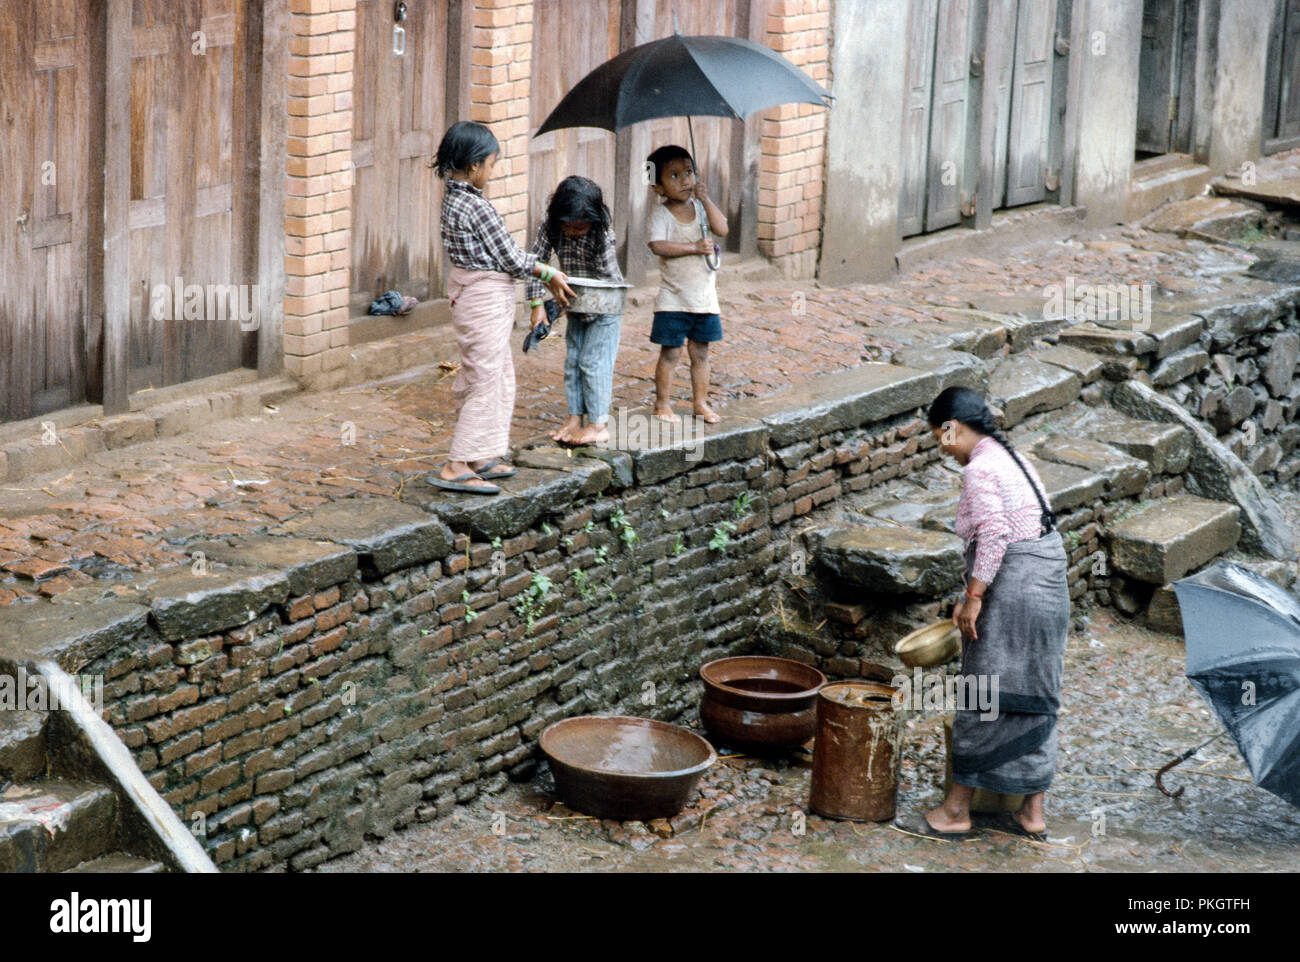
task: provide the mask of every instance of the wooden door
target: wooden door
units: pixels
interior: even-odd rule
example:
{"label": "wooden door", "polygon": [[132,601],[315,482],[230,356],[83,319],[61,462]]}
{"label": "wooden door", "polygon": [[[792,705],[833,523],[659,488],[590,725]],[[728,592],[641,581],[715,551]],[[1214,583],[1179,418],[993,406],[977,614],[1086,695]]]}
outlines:
{"label": "wooden door", "polygon": [[926,230],[933,230],[959,223],[963,215],[962,210],[973,192],[970,180],[967,154],[971,124],[971,70],[973,3],[969,0],[940,0],[937,13],[933,91],[930,122],[926,208]]}
{"label": "wooden door", "polygon": [[1046,197],[1046,179],[1051,123],[1054,41],[1056,14],[1056,0],[1020,0],[1017,21],[1006,161],[1005,206],[1009,207],[1041,201]]}
{"label": "wooden door", "polygon": [[1169,152],[1173,107],[1178,10],[1179,0],[1144,0],[1140,54],[1136,150],[1158,155]]}
{"label": "wooden door", "polygon": [[131,36],[129,260],[130,294],[130,391],[136,391],[205,377],[256,363],[256,319],[239,316],[256,302],[257,150],[253,132],[257,91],[247,60],[248,0],[135,0]]}
{"label": "wooden door", "polygon": [[1269,42],[1268,64],[1265,79],[1264,131],[1265,148],[1269,153],[1300,146],[1300,0],[1276,0]]}
{"label": "wooden door", "polygon": [[87,368],[86,347],[92,315],[87,288],[90,166],[89,137],[90,105],[89,0],[13,0],[0,18],[0,183],[0,357],[0,420],[25,419],[86,399]]}
{"label": "wooden door", "polygon": [[935,37],[935,29],[939,0],[912,0],[909,11],[905,84],[905,101],[902,134],[902,168],[900,202],[900,224],[903,237],[921,233],[925,228],[925,205]]}
{"label": "wooden door", "polygon": [[[587,74],[619,53],[620,0],[533,0],[534,52],[531,86],[531,129],[536,130],[569,90]],[[559,181],[572,174],[588,177],[601,186],[608,207],[614,207],[615,135],[604,129],[585,127],[550,132],[529,142],[529,244],[544,216],[546,200]],[[547,38],[539,44],[536,38]]]}
{"label": "wooden door", "polygon": [[970,159],[978,144],[973,134],[971,58],[976,9],[973,0],[917,0],[911,6],[907,41],[908,49],[903,136],[903,171],[900,196],[900,223],[903,236],[940,229],[960,222],[974,193],[974,169]]}
{"label": "wooden door", "polygon": [[430,164],[448,122],[446,111],[447,3],[429,1],[407,4],[408,16],[400,25],[405,32],[403,53],[395,53],[394,4],[388,0],[358,0],[353,103],[353,146],[352,311],[362,315],[370,302],[391,288],[422,300],[442,295],[443,252],[438,233],[441,192]]}

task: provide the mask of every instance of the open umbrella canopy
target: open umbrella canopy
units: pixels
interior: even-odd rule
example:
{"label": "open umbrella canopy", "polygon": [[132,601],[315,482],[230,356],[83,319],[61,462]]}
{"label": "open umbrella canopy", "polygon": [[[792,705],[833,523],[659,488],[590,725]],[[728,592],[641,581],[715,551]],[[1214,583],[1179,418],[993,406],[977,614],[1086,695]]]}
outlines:
{"label": "open umbrella canopy", "polygon": [[1186,638],[1186,674],[1226,725],[1259,786],[1300,807],[1300,602],[1274,583],[1241,566],[1222,561],[1199,574],[1174,582]]}
{"label": "open umbrella canopy", "polygon": [[830,97],[821,86],[778,53],[746,39],[721,36],[684,36],[677,34],[626,51],[592,71],[566,95],[538,129],[536,136],[561,128],[588,126],[617,131],[642,121],[668,117],[700,115],[742,119],[759,110],[787,103],[812,103],[823,107]]}

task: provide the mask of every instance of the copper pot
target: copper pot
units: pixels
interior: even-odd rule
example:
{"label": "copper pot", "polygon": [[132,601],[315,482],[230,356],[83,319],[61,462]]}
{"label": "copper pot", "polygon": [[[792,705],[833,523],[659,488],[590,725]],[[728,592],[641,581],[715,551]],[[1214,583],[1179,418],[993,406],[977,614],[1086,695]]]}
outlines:
{"label": "copper pot", "polygon": [[813,736],[816,726],[816,697],[827,681],[825,675],[815,668],[792,660],[767,656],[741,656],[716,660],[701,667],[700,674],[706,688],[700,709],[701,721],[709,732],[735,746],[762,749],[784,749],[802,744]]}
{"label": "copper pot", "polygon": [[625,716],[578,716],[553,723],[542,732],[539,745],[549,761],[560,799],[571,809],[594,816],[624,820],[647,820],[675,815],[688,803],[704,771],[716,761],[716,752],[705,739],[685,728],[656,720]]}

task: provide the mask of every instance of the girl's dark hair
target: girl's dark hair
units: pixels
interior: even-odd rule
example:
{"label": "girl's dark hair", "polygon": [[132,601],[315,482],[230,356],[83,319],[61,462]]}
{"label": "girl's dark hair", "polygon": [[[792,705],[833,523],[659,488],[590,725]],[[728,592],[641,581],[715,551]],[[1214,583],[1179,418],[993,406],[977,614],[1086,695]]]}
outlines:
{"label": "girl's dark hair", "polygon": [[438,178],[444,178],[448,171],[466,172],[476,163],[500,151],[499,142],[488,128],[481,123],[470,121],[462,121],[454,124],[446,131],[439,145],[435,159],[430,166],[435,167]]}
{"label": "girl's dark hair", "polygon": [[1055,528],[1056,517],[1046,502],[1024,463],[1013,451],[1011,443],[999,428],[992,412],[981,395],[969,388],[953,386],[946,389],[939,394],[929,408],[928,419],[931,428],[938,428],[950,421],[957,421],[980,433],[992,438],[1003,447],[1024,474],[1040,505],[1042,513],[1041,521],[1046,533]]}
{"label": "girl's dark hair", "polygon": [[662,168],[670,161],[678,159],[687,159],[694,170],[695,162],[689,151],[678,145],[666,145],[657,149],[649,155],[646,162],[654,164],[654,184],[662,184]]}
{"label": "girl's dark hair", "polygon": [[572,174],[561,182],[549,199],[546,216],[546,233],[553,249],[558,247],[562,234],[562,225],[566,222],[587,222],[602,241],[612,221],[610,213],[604,202],[601,189],[593,180]]}

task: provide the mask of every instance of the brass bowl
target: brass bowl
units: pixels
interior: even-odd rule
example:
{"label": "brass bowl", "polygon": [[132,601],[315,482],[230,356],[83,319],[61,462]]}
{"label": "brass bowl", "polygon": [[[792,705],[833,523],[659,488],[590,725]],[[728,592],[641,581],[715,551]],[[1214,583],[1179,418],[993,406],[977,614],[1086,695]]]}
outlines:
{"label": "brass bowl", "polygon": [[959,629],[948,620],[941,620],[911,632],[896,644],[894,652],[907,667],[933,667],[944,664],[956,657],[961,650]]}

